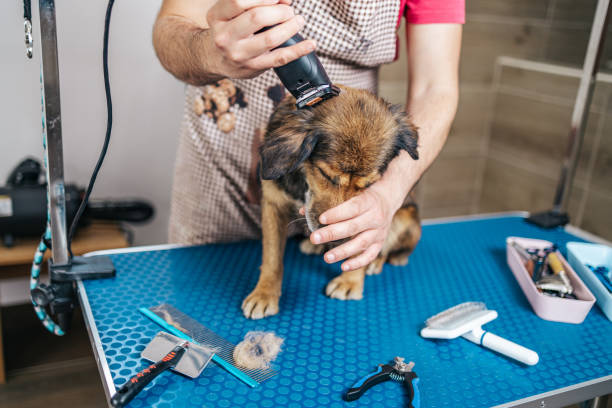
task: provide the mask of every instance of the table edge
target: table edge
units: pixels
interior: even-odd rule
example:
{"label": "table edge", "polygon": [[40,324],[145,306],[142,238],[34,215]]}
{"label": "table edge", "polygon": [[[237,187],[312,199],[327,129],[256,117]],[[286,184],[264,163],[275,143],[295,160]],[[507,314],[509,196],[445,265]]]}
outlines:
{"label": "table edge", "polygon": [[589,400],[599,396],[608,395],[612,386],[612,374],[598,378],[550,391],[492,407],[493,408],[534,408],[562,406],[566,406]]}
{"label": "table edge", "polygon": [[77,280],[77,289],[79,300],[88,334],[89,339],[93,349],[94,355],[102,381],[103,388],[106,396],[108,402],[116,390],[108,364],[106,359],[99,334],[91,308],[87,294],[83,284],[82,280]]}

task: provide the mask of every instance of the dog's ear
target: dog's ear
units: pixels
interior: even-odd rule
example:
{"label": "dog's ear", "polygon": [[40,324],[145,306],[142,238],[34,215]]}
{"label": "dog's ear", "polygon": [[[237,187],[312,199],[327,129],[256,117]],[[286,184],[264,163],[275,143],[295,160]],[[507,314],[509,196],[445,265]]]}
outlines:
{"label": "dog's ear", "polygon": [[277,179],[297,169],[311,154],[319,139],[319,133],[314,131],[297,134],[290,134],[266,139],[261,147],[260,147],[262,178],[266,180]]}
{"label": "dog's ear", "polygon": [[400,105],[395,105],[390,109],[393,111],[395,119],[398,125],[397,132],[395,136],[395,142],[394,150],[398,152],[401,150],[405,150],[414,160],[418,160],[419,157],[417,147],[418,149],[418,132],[416,127],[412,124],[404,110]]}
{"label": "dog's ear", "polygon": [[261,177],[266,180],[277,179],[297,169],[311,154],[319,139],[320,133],[310,127],[313,114],[308,110],[295,110],[294,100],[285,100],[273,114],[270,120],[263,144],[260,148],[261,164]]}

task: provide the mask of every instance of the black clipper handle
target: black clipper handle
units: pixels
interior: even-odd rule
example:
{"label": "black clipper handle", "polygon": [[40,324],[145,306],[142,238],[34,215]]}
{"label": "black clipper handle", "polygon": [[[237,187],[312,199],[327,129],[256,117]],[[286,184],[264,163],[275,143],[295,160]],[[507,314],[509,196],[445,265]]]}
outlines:
{"label": "black clipper handle", "polygon": [[392,366],[386,365],[379,365],[376,371],[367,375],[358,381],[346,392],[345,397],[345,401],[352,401],[356,400],[362,396],[368,389],[375,385],[388,380],[391,378],[390,375],[393,371]]}
{"label": "black clipper handle", "polygon": [[123,385],[113,396],[110,401],[111,405],[114,407],[123,407],[127,404],[147,385],[160,374],[166,370],[176,365],[185,352],[187,347],[184,345],[177,346],[163,358],[156,363],[152,364],[134,376]]}
{"label": "black clipper handle", "polygon": [[[330,80],[318,58],[313,51],[312,52],[280,67],[274,68],[275,72],[283,84],[297,100],[307,89],[316,88],[325,85],[331,84]],[[305,40],[300,34],[296,34],[277,48],[279,48],[291,46]]]}
{"label": "black clipper handle", "polygon": [[417,375],[413,372],[409,372],[404,374],[403,384],[406,389],[408,393],[409,400],[408,408],[420,408],[420,394],[418,386],[419,380]]}
{"label": "black clipper handle", "polygon": [[[340,94],[340,89],[332,84],[320,61],[314,52],[312,52],[284,65],[273,69],[286,89],[296,98],[296,107],[299,109],[309,106],[313,106],[322,101]],[[305,40],[302,36],[297,33],[275,49],[291,46]],[[254,34],[257,34],[265,31],[275,26],[269,26],[258,31]]]}

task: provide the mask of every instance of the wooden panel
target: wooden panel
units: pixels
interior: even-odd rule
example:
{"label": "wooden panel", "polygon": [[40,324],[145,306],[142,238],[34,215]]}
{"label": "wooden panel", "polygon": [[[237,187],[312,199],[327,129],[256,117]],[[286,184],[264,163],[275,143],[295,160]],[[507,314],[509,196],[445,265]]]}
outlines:
{"label": "wooden panel", "polygon": [[460,95],[457,113],[451,128],[444,150],[448,152],[457,151],[468,151],[479,152],[483,142],[485,128],[491,109],[492,94],[489,90],[462,88],[460,91]]}
{"label": "wooden panel", "polygon": [[565,99],[570,105],[576,96],[579,83],[579,78],[570,77],[563,75],[559,75],[527,69],[510,66],[503,66],[500,79],[500,86],[512,88],[519,90]]}
{"label": "wooden panel", "polygon": [[541,211],[551,208],[556,184],[556,180],[523,169],[498,160],[489,158],[486,163],[486,167],[480,202],[480,212],[489,212],[523,210],[528,211]]}
{"label": "wooden panel", "polygon": [[482,14],[506,17],[521,17],[538,18],[545,19],[551,0],[540,0],[536,1],[530,0],[468,0],[466,3],[466,13],[468,16],[476,14]]}
{"label": "wooden panel", "polygon": [[[528,166],[537,165],[542,173],[556,177],[560,170],[560,166],[566,151],[570,126],[572,107],[554,104],[547,101],[539,101],[528,97],[501,93],[497,95],[494,118],[491,126],[490,149],[495,151],[514,156],[517,163],[522,163]],[[589,152],[592,148],[600,115],[591,112],[587,126],[583,147],[585,152]],[[579,163],[577,178],[584,179],[586,167],[588,163],[583,161]]]}
{"label": "wooden panel", "polygon": [[553,12],[553,20],[556,22],[564,22],[576,24],[578,23],[582,23],[590,25],[592,23],[597,2],[597,0],[556,0]]}
{"label": "wooden panel", "polygon": [[[91,251],[127,247],[128,242],[116,223],[111,223],[95,222],[90,226],[79,230],[75,236],[72,247],[75,255],[83,254]],[[0,266],[11,265],[20,265],[32,263],[33,256],[39,241],[38,239],[19,239],[14,247],[8,248],[0,245]],[[50,255],[49,250],[46,255],[47,260]],[[2,271],[0,268],[0,277],[2,277]]]}
{"label": "wooden panel", "polygon": [[6,408],[71,407],[105,408],[109,406],[106,400],[93,355],[89,361],[69,364],[52,369],[38,372],[22,372],[11,375],[7,384],[3,385],[0,394],[0,406]]}
{"label": "wooden panel", "polygon": [[[507,65],[502,68],[500,80],[500,84],[504,89],[508,88],[530,93],[536,95],[558,98],[573,107],[580,79],[577,77],[573,77],[545,72],[541,72],[525,68],[519,68]],[[604,109],[607,105],[612,84],[599,81],[596,84],[592,101],[592,108],[599,110]]]}
{"label": "wooden panel", "polygon": [[544,56],[547,61],[558,63],[574,67],[582,67],[584,60],[587,45],[590,33],[590,27],[561,27],[553,25],[549,32],[549,36],[545,50]]}
{"label": "wooden panel", "polygon": [[462,55],[461,59],[460,76],[462,83],[475,83],[489,85],[493,77],[495,60],[499,56],[509,56],[532,59],[537,59],[540,55],[543,48],[546,31],[546,26],[527,21],[514,21],[510,22],[496,21],[485,22],[481,21],[468,21],[464,26]]}
{"label": "wooden panel", "polygon": [[407,99],[408,84],[406,80],[402,81],[381,81],[379,84],[379,96],[383,98],[390,103],[400,105],[405,107]]}
{"label": "wooden panel", "polygon": [[424,177],[422,184],[422,190],[419,203],[425,208],[449,208],[458,207],[464,209],[476,204],[477,200],[475,188],[475,184],[481,160],[477,155],[458,155],[448,154],[443,152],[429,169]]}
{"label": "wooden panel", "polygon": [[[612,111],[611,114],[605,116],[605,122],[595,160],[592,176],[592,187],[612,195]],[[609,218],[612,218],[612,206],[609,210]],[[610,106],[610,110],[612,110],[612,106]]]}
{"label": "wooden panel", "polygon": [[79,306],[75,308],[71,324],[71,329],[63,336],[56,336],[48,332],[42,325],[33,310],[31,304],[2,307],[3,324],[5,329],[4,336],[4,345],[6,352],[6,368],[9,373],[26,368],[52,366],[75,359],[87,358],[93,354],[81,310]]}
{"label": "wooden panel", "polygon": [[588,192],[583,218],[580,227],[605,239],[612,241],[612,194],[603,194],[596,191],[592,190]]}
{"label": "wooden panel", "polygon": [[472,208],[468,205],[454,205],[450,207],[439,207],[419,206],[419,211],[421,219],[427,219],[445,217],[459,216],[468,215],[472,213]]}
{"label": "wooden panel", "polygon": [[379,74],[380,82],[382,83],[386,81],[398,81],[407,82],[408,74],[408,69],[406,45],[405,22],[403,18],[401,24],[397,31],[399,43],[398,44],[398,59],[390,64],[382,65],[380,68]]}

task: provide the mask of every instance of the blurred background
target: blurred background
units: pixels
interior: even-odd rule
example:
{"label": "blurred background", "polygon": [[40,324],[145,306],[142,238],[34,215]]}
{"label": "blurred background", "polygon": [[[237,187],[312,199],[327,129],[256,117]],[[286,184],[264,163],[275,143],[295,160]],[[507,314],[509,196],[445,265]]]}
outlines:
{"label": "blurred background", "polygon": [[[444,150],[416,189],[423,218],[441,217],[501,211],[538,211],[550,209],[567,143],[571,114],[597,0],[466,0],[466,23],[464,27],[460,79],[460,98],[457,116]],[[110,74],[115,118],[111,144],[92,198],[140,197],[155,205],[156,217],[146,225],[134,227],[134,245],[158,244],[166,241],[172,173],[183,106],[183,85],[164,71],[156,59],[151,43],[152,26],[161,0],[116,1],[110,33]],[[0,361],[0,384],[5,367],[11,381],[0,389],[0,406],[37,406],[44,400],[47,407],[69,402],[80,406],[105,406],[103,393],[84,327],[76,315],[75,330],[62,340],[41,331],[29,305],[22,305],[27,297],[27,278],[3,275],[0,267],[0,306],[6,362]],[[58,0],[57,10],[65,173],[65,180],[85,187],[98,155],[104,135],[106,116],[101,67],[102,34],[106,0]],[[40,48],[37,5],[33,2],[35,46],[33,61],[24,57],[22,6],[21,1],[1,1],[0,14],[0,185],[14,166],[26,156],[42,159],[39,74]],[[572,224],[612,241],[612,41],[609,37],[596,87],[569,208]],[[394,103],[405,104],[407,71],[404,50],[404,27],[398,31],[402,46],[399,60],[380,69],[380,94]],[[24,296],[12,296],[17,286]],[[31,338],[26,346],[21,339]]]}

